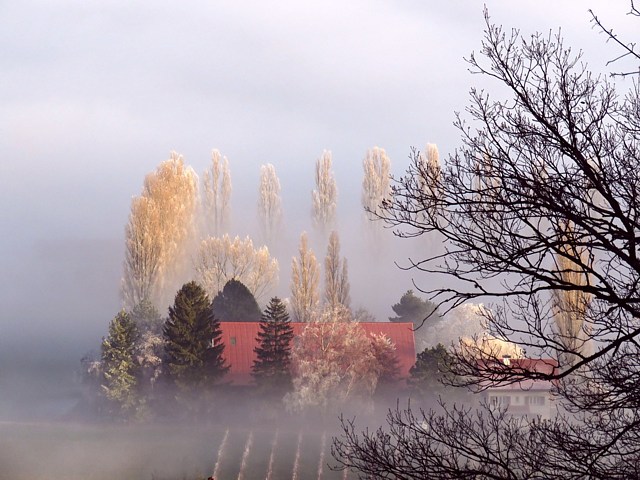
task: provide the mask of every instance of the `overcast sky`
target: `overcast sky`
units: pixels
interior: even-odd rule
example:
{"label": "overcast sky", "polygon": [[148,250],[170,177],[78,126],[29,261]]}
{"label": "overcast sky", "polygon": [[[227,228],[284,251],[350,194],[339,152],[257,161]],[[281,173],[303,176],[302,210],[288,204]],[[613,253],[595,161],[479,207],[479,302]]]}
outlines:
{"label": "overcast sky", "polygon": [[[467,72],[463,57],[480,48],[483,26],[482,3],[469,1],[223,1],[166,2],[21,0],[0,2],[0,204],[0,348],[19,339],[79,335],[101,335],[120,305],[118,291],[123,251],[123,233],[132,196],[139,194],[144,176],[176,149],[199,174],[209,163],[211,149],[216,148],[229,158],[234,188],[232,203],[236,223],[253,222],[260,164],[274,163],[282,182],[285,214],[290,224],[309,215],[314,163],[324,148],[332,150],[339,191],[342,228],[359,206],[362,158],[367,149],[378,144],[390,154],[395,174],[404,170],[411,145],[422,149],[427,142],[437,143],[442,157],[457,147],[458,135],[452,126],[454,111],[464,111],[470,87],[481,80]],[[590,65],[597,70],[618,53],[590,24],[590,7],[623,33],[637,33],[627,16],[627,1],[486,1],[494,22],[528,32],[561,28],[567,44],[584,49]],[[290,228],[287,233],[298,239],[299,229]],[[53,325],[63,325],[62,333],[54,333]]]}

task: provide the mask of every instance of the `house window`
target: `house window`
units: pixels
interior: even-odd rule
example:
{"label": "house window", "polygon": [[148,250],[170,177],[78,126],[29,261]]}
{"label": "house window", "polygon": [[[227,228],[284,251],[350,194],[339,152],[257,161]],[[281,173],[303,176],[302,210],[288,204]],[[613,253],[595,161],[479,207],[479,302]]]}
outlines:
{"label": "house window", "polygon": [[230,344],[232,345],[236,345],[236,337],[230,337]]}
{"label": "house window", "polygon": [[527,396],[526,399],[526,403],[529,405],[538,405],[542,406],[545,405],[545,397],[543,396]]}
{"label": "house window", "polygon": [[507,395],[498,395],[496,396],[490,396],[489,401],[490,405],[495,406],[493,407],[502,406],[509,406],[511,402],[511,397]]}

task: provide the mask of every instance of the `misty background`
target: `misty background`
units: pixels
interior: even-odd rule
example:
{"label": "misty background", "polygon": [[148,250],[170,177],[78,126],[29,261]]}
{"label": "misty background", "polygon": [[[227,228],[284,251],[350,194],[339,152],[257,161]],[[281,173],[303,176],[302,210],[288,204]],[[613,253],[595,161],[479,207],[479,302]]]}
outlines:
{"label": "misty background", "polygon": [[[300,232],[312,230],[310,214],[315,162],[324,149],[331,150],[338,189],[338,221],[343,255],[348,259],[353,307],[366,307],[382,322],[393,314],[391,307],[412,284],[412,272],[401,272],[394,264],[439,245],[431,239],[408,242],[390,239],[384,253],[374,258],[363,253],[359,232],[363,221],[360,200],[363,158],[367,149],[377,145],[387,150],[395,176],[405,172],[411,145],[422,150],[427,142],[438,144],[442,159],[459,144],[459,134],[452,126],[455,111],[464,111],[470,86],[480,87],[462,58],[480,49],[484,23],[481,2],[387,1],[234,2],[152,3],[109,2],[91,3],[76,1],[0,2],[0,71],[0,206],[0,418],[46,418],[60,413],[79,396],[74,373],[84,352],[97,350],[110,321],[122,305],[119,293],[123,257],[124,230],[132,197],[140,193],[144,176],[176,150],[199,175],[209,166],[213,147],[229,158],[233,189],[231,204],[232,235],[256,234],[257,195],[260,165],[274,163],[282,186],[285,232],[278,295],[288,297],[291,256],[296,255]],[[598,72],[618,51],[590,26],[590,7],[606,22],[611,19],[620,35],[634,30],[625,17],[627,1],[486,1],[494,22],[526,32],[562,29],[566,44],[585,49],[590,67]],[[417,284],[427,290],[435,279],[415,277]],[[318,260],[324,259],[325,245],[312,244]]]}

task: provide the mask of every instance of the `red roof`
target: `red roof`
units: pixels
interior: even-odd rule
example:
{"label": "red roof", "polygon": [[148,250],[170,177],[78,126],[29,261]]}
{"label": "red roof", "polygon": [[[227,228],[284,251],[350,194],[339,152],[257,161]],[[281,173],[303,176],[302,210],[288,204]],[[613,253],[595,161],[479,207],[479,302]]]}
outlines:
{"label": "red roof", "polygon": [[[259,322],[220,322],[222,333],[222,341],[225,345],[224,356],[231,368],[224,379],[236,385],[247,385],[252,382],[251,371],[256,355],[253,349],[259,344],[256,340],[259,329]],[[401,378],[407,378],[411,367],[415,364],[416,358],[413,327],[413,323],[367,322],[361,322],[360,324],[368,334],[384,334],[396,345],[396,353],[398,358]],[[295,336],[299,336],[307,323],[297,323],[291,322]]]}
{"label": "red roof", "polygon": [[[520,359],[510,359],[510,365],[516,372],[521,371],[540,373],[544,375],[552,375],[557,373],[558,363],[556,360],[549,358],[524,358]],[[552,387],[552,381],[541,379],[525,379],[520,381],[507,384],[499,384],[488,387],[491,390],[538,390],[549,391]]]}

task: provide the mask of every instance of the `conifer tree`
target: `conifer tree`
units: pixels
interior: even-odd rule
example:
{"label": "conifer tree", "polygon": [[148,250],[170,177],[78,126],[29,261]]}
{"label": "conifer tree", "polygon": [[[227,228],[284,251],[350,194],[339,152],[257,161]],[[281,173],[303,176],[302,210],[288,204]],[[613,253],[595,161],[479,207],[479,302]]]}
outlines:
{"label": "conifer tree", "polygon": [[260,323],[260,330],[257,337],[258,345],[254,350],[257,355],[252,368],[252,374],[256,382],[261,389],[271,391],[275,393],[283,393],[291,388],[292,384],[291,365],[291,344],[293,336],[293,330],[285,304],[277,297],[273,297],[262,315]]}
{"label": "conifer tree", "polygon": [[219,322],[214,316],[209,299],[202,287],[195,282],[189,282],[182,287],[176,295],[174,305],[169,308],[169,317],[164,326],[163,333],[165,341],[165,363],[170,377],[180,390],[190,393],[209,390],[222,378],[229,368],[225,363],[223,356],[224,345],[221,341],[221,331]]}
{"label": "conifer tree", "polygon": [[138,366],[135,361],[135,346],[138,336],[138,329],[128,313],[123,310],[109,323],[109,335],[103,339],[101,348],[102,352],[102,365],[104,381],[101,387],[103,395],[111,402],[111,412],[114,416],[127,418],[134,411],[137,403],[137,395],[136,391]]}
{"label": "conifer tree", "polygon": [[230,279],[225,285],[223,289],[214,299],[212,303],[212,309],[215,316],[221,321],[234,322],[252,322],[259,321],[261,316],[260,308],[255,298],[247,287],[241,281],[234,279]]}

